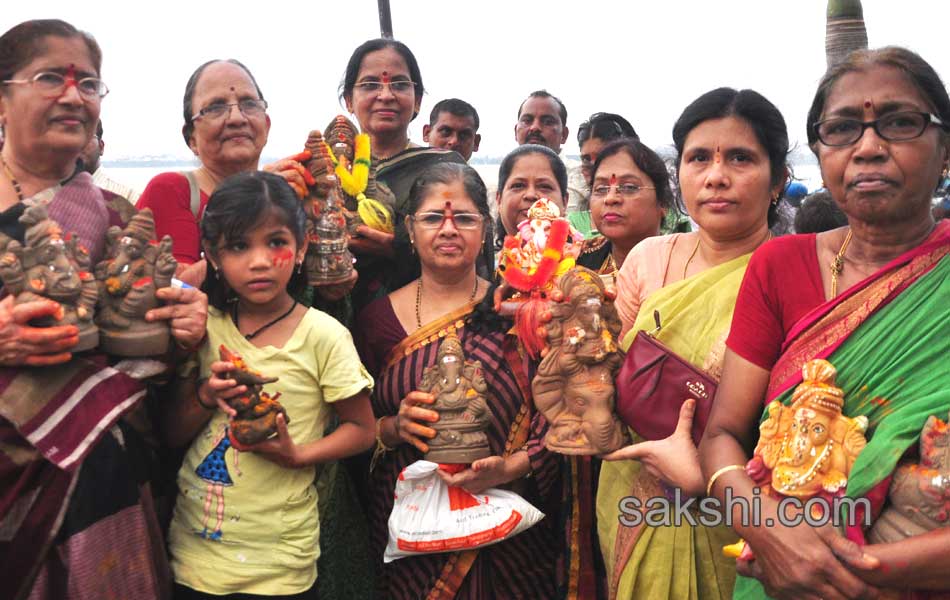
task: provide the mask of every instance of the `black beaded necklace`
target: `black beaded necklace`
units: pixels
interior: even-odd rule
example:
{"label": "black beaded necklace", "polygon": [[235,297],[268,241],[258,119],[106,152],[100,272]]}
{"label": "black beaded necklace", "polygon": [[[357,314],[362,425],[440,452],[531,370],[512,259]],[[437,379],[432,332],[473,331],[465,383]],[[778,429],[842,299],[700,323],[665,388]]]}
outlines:
{"label": "black beaded necklace", "polygon": [[0,154],[0,164],[1,162],[5,174],[10,181],[20,202],[24,202],[24,196],[21,190],[20,184],[10,168]]}
{"label": "black beaded necklace", "polygon": [[[244,335],[245,339],[251,340],[266,329],[274,325],[289,316],[294,310],[299,303],[295,300],[291,307],[284,313],[252,332]],[[234,302],[232,313],[232,319],[236,328],[240,331],[238,316],[238,304]]]}

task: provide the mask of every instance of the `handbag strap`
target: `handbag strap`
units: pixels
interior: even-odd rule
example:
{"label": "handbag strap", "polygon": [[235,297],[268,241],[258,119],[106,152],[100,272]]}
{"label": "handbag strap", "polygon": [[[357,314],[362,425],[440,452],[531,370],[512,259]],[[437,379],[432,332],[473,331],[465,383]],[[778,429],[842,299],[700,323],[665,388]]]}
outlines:
{"label": "handbag strap", "polygon": [[190,200],[190,209],[197,223],[199,221],[200,203],[200,188],[196,177],[193,171],[181,172],[187,179],[189,184]]}

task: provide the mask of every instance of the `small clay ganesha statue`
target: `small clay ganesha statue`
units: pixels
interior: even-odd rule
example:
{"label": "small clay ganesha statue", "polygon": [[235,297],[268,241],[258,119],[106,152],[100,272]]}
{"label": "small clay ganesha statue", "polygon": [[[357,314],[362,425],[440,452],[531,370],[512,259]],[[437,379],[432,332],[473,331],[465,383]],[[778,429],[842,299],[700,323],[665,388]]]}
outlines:
{"label": "small clay ganesha statue", "polygon": [[168,322],[146,322],[145,313],[161,304],[155,293],[159,289],[169,286],[178,264],[172,254],[172,239],[167,234],[160,242],[156,242],[154,220],[150,209],[144,209],[133,216],[124,230],[115,225],[107,231],[107,258],[96,265],[95,273],[100,286],[100,307],[97,318],[101,333],[100,349],[109,354],[126,357],[140,357],[159,356],[167,351],[170,338]]}
{"label": "small clay ganesha statue", "polygon": [[[844,391],[835,386],[836,369],[829,361],[816,359],[805,363],[802,369],[803,381],[793,392],[790,407],[774,400],[767,406],[768,416],[761,424],[759,441],[745,469],[750,478],[774,498],[792,497],[805,501],[818,497],[827,499],[823,506],[831,506],[834,498],[843,496],[853,464],[866,445],[867,416],[849,417],[843,415]],[[725,554],[747,560],[753,556],[745,543],[741,541],[724,549]],[[813,518],[822,518],[821,504],[812,504]]]}
{"label": "small clay ganesha statue", "polygon": [[803,381],[793,392],[791,405],[787,407],[774,400],[767,408],[769,417],[760,425],[760,438],[751,460],[746,469],[752,479],[761,484],[769,482],[773,492],[779,495],[807,499],[820,495],[836,496],[843,493],[851,467],[866,443],[864,434],[869,420],[863,416],[850,418],[843,415],[843,391],[834,385],[837,371],[829,361],[817,359],[807,362],[803,367]]}
{"label": "small clay ganesha statue", "polygon": [[928,419],[921,433],[919,445],[919,462],[906,461],[897,468],[891,482],[888,495],[888,505],[877,519],[869,533],[869,541],[874,544],[895,542],[939,528],[950,526],[950,425],[932,414]]}
{"label": "small clay ganesha statue", "polygon": [[625,441],[624,429],[614,412],[615,392],[614,381],[624,356],[615,341],[620,332],[621,324],[611,297],[599,275],[583,267],[573,267],[559,279],[556,289],[550,295],[550,314],[545,327],[547,343],[532,386],[535,404],[549,422],[549,431],[544,442],[549,449],[563,454],[594,455],[610,452],[622,446]]}
{"label": "small clay ganesha statue", "polygon": [[303,201],[308,218],[307,230],[309,241],[305,262],[309,285],[313,286],[330,285],[348,281],[353,275],[353,257],[348,248],[349,236],[338,184],[327,148],[320,131],[311,131],[305,146],[313,154],[306,166],[313,176],[316,183],[308,188],[309,193]]}
{"label": "small clay ganesha statue", "polygon": [[232,398],[226,402],[238,413],[231,419],[229,435],[232,445],[239,450],[245,450],[250,446],[264,441],[277,433],[276,416],[281,413],[288,424],[290,420],[285,409],[278,401],[279,392],[272,396],[262,390],[264,385],[278,381],[278,378],[268,377],[250,369],[241,357],[221,344],[219,351],[221,360],[235,364],[236,370],[225,373],[225,377],[235,380],[238,386],[243,385],[247,387],[247,391],[244,395]]}
{"label": "small clay ganesha statue", "polygon": [[7,292],[15,296],[15,303],[19,304],[40,299],[50,299],[60,303],[60,315],[34,319],[30,324],[36,327],[46,327],[60,325],[76,325],[79,330],[79,342],[69,351],[78,352],[95,348],[99,343],[99,331],[93,320],[98,294],[98,287],[91,273],[89,255],[76,236],[63,234],[59,225],[49,218],[45,205],[35,205],[27,208],[18,220],[26,227],[24,245],[0,235],[0,277]]}
{"label": "small clay ganesha statue", "polygon": [[443,464],[469,464],[479,459],[488,457],[491,453],[485,431],[489,425],[490,415],[486,398],[487,388],[479,361],[466,361],[460,340],[454,335],[449,335],[444,338],[437,354],[437,363],[424,371],[419,390],[435,395],[435,403],[428,407],[439,413],[439,420],[430,426],[437,431],[436,436],[427,442],[430,449],[424,459]]}

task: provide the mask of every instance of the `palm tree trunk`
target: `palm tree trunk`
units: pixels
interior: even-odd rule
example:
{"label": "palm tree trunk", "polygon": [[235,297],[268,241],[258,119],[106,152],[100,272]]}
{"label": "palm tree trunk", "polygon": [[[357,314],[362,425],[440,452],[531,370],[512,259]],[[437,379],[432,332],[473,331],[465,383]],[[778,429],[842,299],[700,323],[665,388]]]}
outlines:
{"label": "palm tree trunk", "polygon": [[849,53],[855,50],[868,48],[868,41],[861,2],[860,0],[828,0],[826,31],[826,62],[829,69],[836,64],[843,61]]}

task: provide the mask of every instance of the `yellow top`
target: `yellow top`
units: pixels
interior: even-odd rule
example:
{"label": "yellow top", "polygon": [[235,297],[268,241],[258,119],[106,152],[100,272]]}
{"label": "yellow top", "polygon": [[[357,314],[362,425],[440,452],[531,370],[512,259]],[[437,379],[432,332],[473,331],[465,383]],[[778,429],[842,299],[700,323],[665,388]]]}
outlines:
{"label": "yellow top", "polygon": [[[284,468],[252,452],[238,453],[226,439],[227,416],[219,410],[191,444],[178,475],[179,491],[169,537],[175,581],[199,591],[219,595],[240,592],[264,595],[290,595],[308,590],[316,580],[316,563],[319,553],[319,525],[314,466],[297,469]],[[281,394],[279,400],[289,415],[288,432],[298,445],[321,438],[331,413],[328,403],[346,399],[374,385],[360,361],[348,331],[333,318],[313,308],[307,312],[283,348],[253,346],[236,329],[228,316],[210,307],[207,342],[200,351],[202,376],[208,376],[210,363],[218,358],[218,347],[222,343],[242,356],[252,369],[280,380],[264,386],[264,392]]]}

